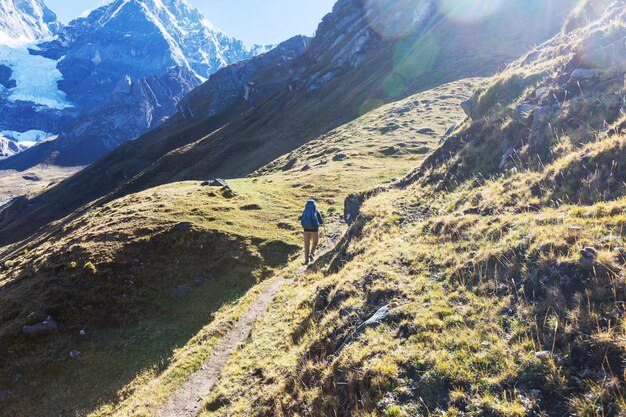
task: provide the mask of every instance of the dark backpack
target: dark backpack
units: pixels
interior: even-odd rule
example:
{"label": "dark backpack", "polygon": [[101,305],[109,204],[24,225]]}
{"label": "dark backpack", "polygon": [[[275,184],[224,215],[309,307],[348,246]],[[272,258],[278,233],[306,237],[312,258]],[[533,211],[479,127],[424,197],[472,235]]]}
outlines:
{"label": "dark backpack", "polygon": [[304,211],[301,218],[301,224],[303,228],[308,229],[317,229],[319,226],[319,220],[317,216],[317,209],[316,204],[314,200],[309,200],[306,204]]}

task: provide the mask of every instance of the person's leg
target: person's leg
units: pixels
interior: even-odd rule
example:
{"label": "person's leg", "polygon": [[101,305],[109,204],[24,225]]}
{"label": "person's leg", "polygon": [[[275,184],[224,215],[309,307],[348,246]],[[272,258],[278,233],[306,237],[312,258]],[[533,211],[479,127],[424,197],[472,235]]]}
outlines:
{"label": "person's leg", "polygon": [[311,237],[311,233],[305,231],[304,234],[304,245],[305,259],[305,263],[308,263],[309,259],[310,251]]}
{"label": "person's leg", "polygon": [[317,247],[319,242],[319,234],[318,232],[314,232],[313,234],[312,232],[312,242],[311,257],[314,257],[316,252]]}

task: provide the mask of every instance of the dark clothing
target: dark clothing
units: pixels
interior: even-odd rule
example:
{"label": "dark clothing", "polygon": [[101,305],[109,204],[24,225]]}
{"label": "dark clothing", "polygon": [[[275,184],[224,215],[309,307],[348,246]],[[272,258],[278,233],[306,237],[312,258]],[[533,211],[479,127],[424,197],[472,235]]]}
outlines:
{"label": "dark clothing", "polygon": [[[317,219],[319,224],[321,225],[324,224],[324,220],[323,217],[319,211],[317,211],[316,214]],[[319,231],[319,227],[317,228],[304,228],[304,231],[307,232],[317,232]],[[302,216],[301,219],[299,220],[302,220]]]}

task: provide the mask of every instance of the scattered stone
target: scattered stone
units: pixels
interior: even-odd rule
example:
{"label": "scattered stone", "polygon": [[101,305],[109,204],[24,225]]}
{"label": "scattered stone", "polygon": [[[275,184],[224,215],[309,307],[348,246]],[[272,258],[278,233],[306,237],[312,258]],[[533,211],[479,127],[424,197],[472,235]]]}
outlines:
{"label": "scattered stone", "polygon": [[586,247],[580,251],[581,254],[585,259],[592,260],[596,258],[598,253],[596,249],[592,247]]}
{"label": "scattered stone", "polygon": [[347,155],[346,155],[342,153],[337,153],[332,159],[333,161],[338,162],[343,161],[347,159]]}
{"label": "scattered stone", "polygon": [[53,316],[48,316],[43,322],[33,325],[24,325],[22,328],[23,333],[30,336],[39,336],[47,334],[54,332],[58,329],[58,323],[51,317]]}
{"label": "scattered stone", "polygon": [[578,226],[569,226],[568,229],[570,236],[579,236],[582,230],[582,228]]}
{"label": "scattered stone", "polygon": [[418,130],[417,131],[418,134],[427,135],[432,135],[436,134],[435,130],[431,128],[426,127]]}
{"label": "scattered stone", "polygon": [[69,352],[69,357],[73,359],[75,359],[79,358],[80,354],[81,354],[80,351],[76,350],[73,350]]}
{"label": "scattered stone", "polygon": [[304,165],[301,169],[302,172],[307,171],[311,169],[311,166],[309,164],[305,164],[307,165]]}
{"label": "scattered stone", "polygon": [[560,104],[557,103],[555,104],[537,107],[533,114],[534,115],[531,127],[532,131],[540,131],[544,129],[548,124],[556,113],[560,111]]}
{"label": "scattered stone", "polygon": [[192,290],[192,288],[188,285],[186,283],[175,288],[170,291],[169,298],[173,300],[181,299],[188,295]]}
{"label": "scattered stone", "polygon": [[520,122],[527,125],[530,121],[536,108],[537,107],[533,105],[528,103],[522,103],[516,106],[514,114],[516,119]]}
{"label": "scattered stone", "polygon": [[577,80],[587,80],[595,78],[599,78],[604,74],[603,70],[599,69],[590,69],[580,68],[574,70],[571,75],[571,78]]}
{"label": "scattered stone", "polygon": [[79,336],[84,337],[87,335],[86,331],[85,329],[81,329],[79,332]]}
{"label": "scattered stone", "polygon": [[202,186],[217,187],[223,187],[227,186],[227,181],[223,179],[218,179],[207,180],[201,184]]}
{"label": "scattered stone", "polygon": [[295,166],[297,162],[297,158],[293,158],[291,159],[280,169],[284,172],[290,170]]}
{"label": "scattered stone", "polygon": [[193,225],[189,222],[182,222],[174,226],[174,230],[180,232],[188,232],[191,230],[192,226]]}
{"label": "scattered stone", "polygon": [[387,125],[378,129],[381,134],[386,134],[392,132],[401,128],[401,127],[399,124],[392,122]]}
{"label": "scattered stone", "polygon": [[40,177],[35,174],[25,174],[27,175],[23,175],[22,178],[27,181],[38,182],[42,180],[41,177]]}
{"label": "scattered stone", "polygon": [[535,357],[542,360],[546,360],[552,357],[552,353],[549,351],[537,351],[539,352],[535,352]]}
{"label": "scattered stone", "polygon": [[229,186],[225,186],[220,190],[223,197],[228,199],[236,197],[237,195]]}
{"label": "scattered stone", "polygon": [[368,328],[372,327],[376,327],[386,320],[389,315],[390,310],[397,307],[397,303],[394,302],[382,307],[372,316],[367,320],[358,326],[357,329],[344,339],[340,346],[334,353],[337,354],[342,351],[345,346],[361,333]]}
{"label": "scattered stone", "polygon": [[283,222],[277,224],[278,228],[284,230],[288,230],[292,231],[297,229],[291,224]]}
{"label": "scattered stone", "polygon": [[0,402],[4,402],[8,401],[12,399],[13,395],[11,390],[0,390]]}
{"label": "scattered stone", "polygon": [[248,204],[250,205],[245,205],[241,207],[240,206],[240,210],[247,211],[257,211],[263,209],[257,204]]}
{"label": "scattered stone", "polygon": [[385,148],[380,151],[383,155],[388,156],[392,156],[397,154],[401,151],[397,148],[398,147],[392,146]]}
{"label": "scattered stone", "polygon": [[477,104],[475,99],[474,96],[473,96],[468,99],[460,103],[460,105],[462,109],[469,118],[475,119],[477,107]]}

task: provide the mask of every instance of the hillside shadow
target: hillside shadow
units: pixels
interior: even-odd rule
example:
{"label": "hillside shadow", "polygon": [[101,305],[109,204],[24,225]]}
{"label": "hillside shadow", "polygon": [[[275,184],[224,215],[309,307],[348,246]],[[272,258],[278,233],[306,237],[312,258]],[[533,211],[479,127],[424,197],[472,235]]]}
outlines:
{"label": "hillside shadow", "polygon": [[[168,368],[175,350],[185,345],[213,320],[212,315],[225,304],[237,301],[260,280],[270,275],[263,265],[264,261],[243,240],[216,233],[200,233],[174,229],[139,243],[131,243],[106,266],[98,266],[98,273],[90,276],[88,272],[63,270],[69,259],[78,259],[81,253],[72,253],[34,276],[26,276],[3,286],[0,292],[1,305],[7,306],[6,317],[16,317],[3,324],[3,343],[9,352],[0,367],[0,389],[11,389],[12,400],[2,404],[2,415],[84,415],[97,409],[104,404],[117,402],[121,392],[135,380],[145,374],[157,375]],[[39,315],[51,314],[60,324],[59,332],[46,338],[28,339],[20,333],[21,324],[43,307],[47,307]],[[183,285],[188,286],[188,294],[180,296],[174,292]],[[81,355],[73,360],[68,353],[75,350]],[[80,329],[85,329],[86,336],[79,336]]]}

